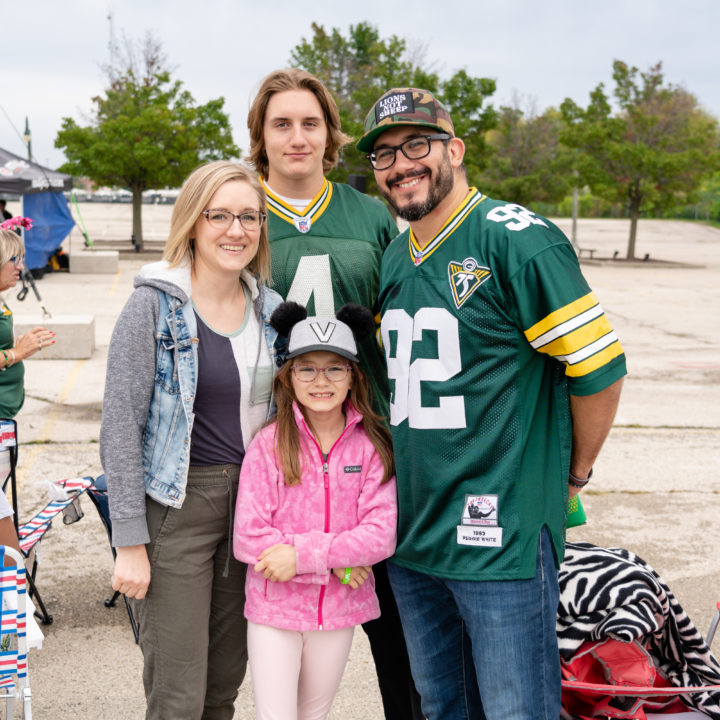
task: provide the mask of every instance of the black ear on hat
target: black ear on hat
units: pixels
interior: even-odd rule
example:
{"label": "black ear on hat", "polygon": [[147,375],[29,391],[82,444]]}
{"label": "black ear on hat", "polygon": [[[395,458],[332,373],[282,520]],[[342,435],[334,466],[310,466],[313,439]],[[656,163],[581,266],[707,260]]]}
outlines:
{"label": "black ear on hat", "polygon": [[307,309],[296,302],[288,301],[280,304],[273,312],[270,319],[271,326],[282,336],[289,337],[291,329],[299,322],[307,318]]}
{"label": "black ear on hat", "polygon": [[357,341],[362,340],[371,334],[375,328],[375,322],[372,314],[366,307],[353,303],[348,303],[340,308],[336,314],[336,318],[350,327],[356,340]]}

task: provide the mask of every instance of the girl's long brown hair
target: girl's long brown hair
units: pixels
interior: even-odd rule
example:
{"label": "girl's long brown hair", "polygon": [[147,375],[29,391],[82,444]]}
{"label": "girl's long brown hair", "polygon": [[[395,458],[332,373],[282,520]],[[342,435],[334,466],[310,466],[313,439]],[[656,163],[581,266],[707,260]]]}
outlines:
{"label": "girl's long brown hair", "polygon": [[[300,484],[304,461],[300,438],[292,407],[293,401],[297,401],[292,385],[291,376],[292,360],[287,360],[274,379],[274,393],[277,406],[275,445],[279,465],[283,473],[286,485],[291,486]],[[349,394],[350,402],[362,416],[362,425],[372,444],[381,458],[384,469],[383,483],[388,481],[395,473],[394,459],[390,432],[380,416],[375,413],[371,404],[371,391],[365,375],[356,362],[351,362],[352,382]],[[304,407],[298,403],[308,426],[312,430],[311,424],[306,415]]]}

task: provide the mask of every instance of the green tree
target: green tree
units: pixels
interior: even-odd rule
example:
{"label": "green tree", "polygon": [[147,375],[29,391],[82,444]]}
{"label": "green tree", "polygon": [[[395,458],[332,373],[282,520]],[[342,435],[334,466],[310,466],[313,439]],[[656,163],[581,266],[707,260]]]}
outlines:
{"label": "green tree", "polygon": [[[311,72],[327,86],[338,104],[343,130],[357,141],[363,133],[363,122],[368,111],[381,94],[394,87],[415,87],[427,89],[446,104],[452,115],[457,135],[464,138],[467,146],[466,163],[470,177],[476,177],[485,164],[487,153],[485,134],[495,121],[495,110],[484,103],[495,91],[495,80],[470,76],[462,69],[445,81],[424,61],[424,48],[408,49],[405,40],[394,35],[382,40],[377,28],[366,22],[350,26],[347,38],[337,27],[327,32],[322,25],[312,24],[312,37],[301,41],[291,52],[290,63]],[[375,188],[374,177],[365,157],[351,145],[344,148],[339,165],[331,174],[331,179],[344,182],[350,174],[365,175],[368,188]]]}
{"label": "green tree", "polygon": [[125,187],[131,191],[133,212],[132,230],[136,243],[142,248],[142,192],[153,187],[177,187],[196,166],[205,161],[238,157],[240,152],[233,142],[229,119],[223,110],[224,98],[218,98],[198,106],[189,92],[183,89],[182,82],[172,79],[159,43],[149,32],[140,43],[126,38],[124,52],[120,52],[120,67],[106,67],[109,83],[104,95],[93,98],[94,108],[90,123],[82,127],[72,118],[64,117],[54,145],[64,150],[67,160],[60,170],[78,176],[85,176],[102,185]]}
{"label": "green tree", "polygon": [[701,109],[695,97],[683,88],[664,84],[661,63],[651,67],[645,74],[617,59],[613,64],[614,96],[618,107],[614,112],[601,82],[590,94],[590,102],[585,110],[568,98],[561,105],[565,127],[561,135],[562,141],[579,151],[577,169],[594,194],[613,202],[618,201],[627,205],[631,221],[627,258],[635,258],[637,223],[642,212],[661,209],[680,203],[691,202],[702,178],[718,167],[718,121]]}
{"label": "green tree", "polygon": [[537,114],[534,101],[527,101],[525,110],[521,108],[521,101],[516,96],[511,106],[502,106],[499,111],[497,127],[488,134],[487,140],[493,151],[487,167],[481,177],[482,190],[495,197],[528,206],[534,202],[549,203],[559,203],[572,189],[574,178],[572,171],[572,152],[558,142],[562,121],[559,111],[551,108],[541,114]]}

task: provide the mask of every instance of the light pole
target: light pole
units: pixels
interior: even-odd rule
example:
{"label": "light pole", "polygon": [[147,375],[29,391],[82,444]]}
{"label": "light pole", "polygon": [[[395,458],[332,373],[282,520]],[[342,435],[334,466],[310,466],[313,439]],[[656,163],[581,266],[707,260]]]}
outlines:
{"label": "light pole", "polygon": [[30,162],[32,159],[31,141],[32,137],[29,127],[28,117],[26,115],[25,122],[25,128],[23,136],[23,140],[26,142],[28,159]]}

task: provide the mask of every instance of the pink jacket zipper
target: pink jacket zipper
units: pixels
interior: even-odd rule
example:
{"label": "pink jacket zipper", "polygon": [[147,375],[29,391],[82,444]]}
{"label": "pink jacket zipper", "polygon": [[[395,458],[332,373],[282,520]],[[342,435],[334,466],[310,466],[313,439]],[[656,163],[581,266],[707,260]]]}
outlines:
{"label": "pink jacket zipper", "polygon": [[[329,476],[329,462],[332,451],[348,430],[350,426],[346,425],[341,434],[334,443],[327,455],[327,460],[324,460],[322,451],[317,441],[312,433],[308,429],[304,419],[303,424],[305,430],[314,443],[321,459],[323,468],[324,495],[325,505],[324,532],[329,532],[330,526],[330,499]],[[320,588],[320,592],[318,604],[318,629],[323,630],[323,622],[322,609],[326,586],[322,585]]]}

